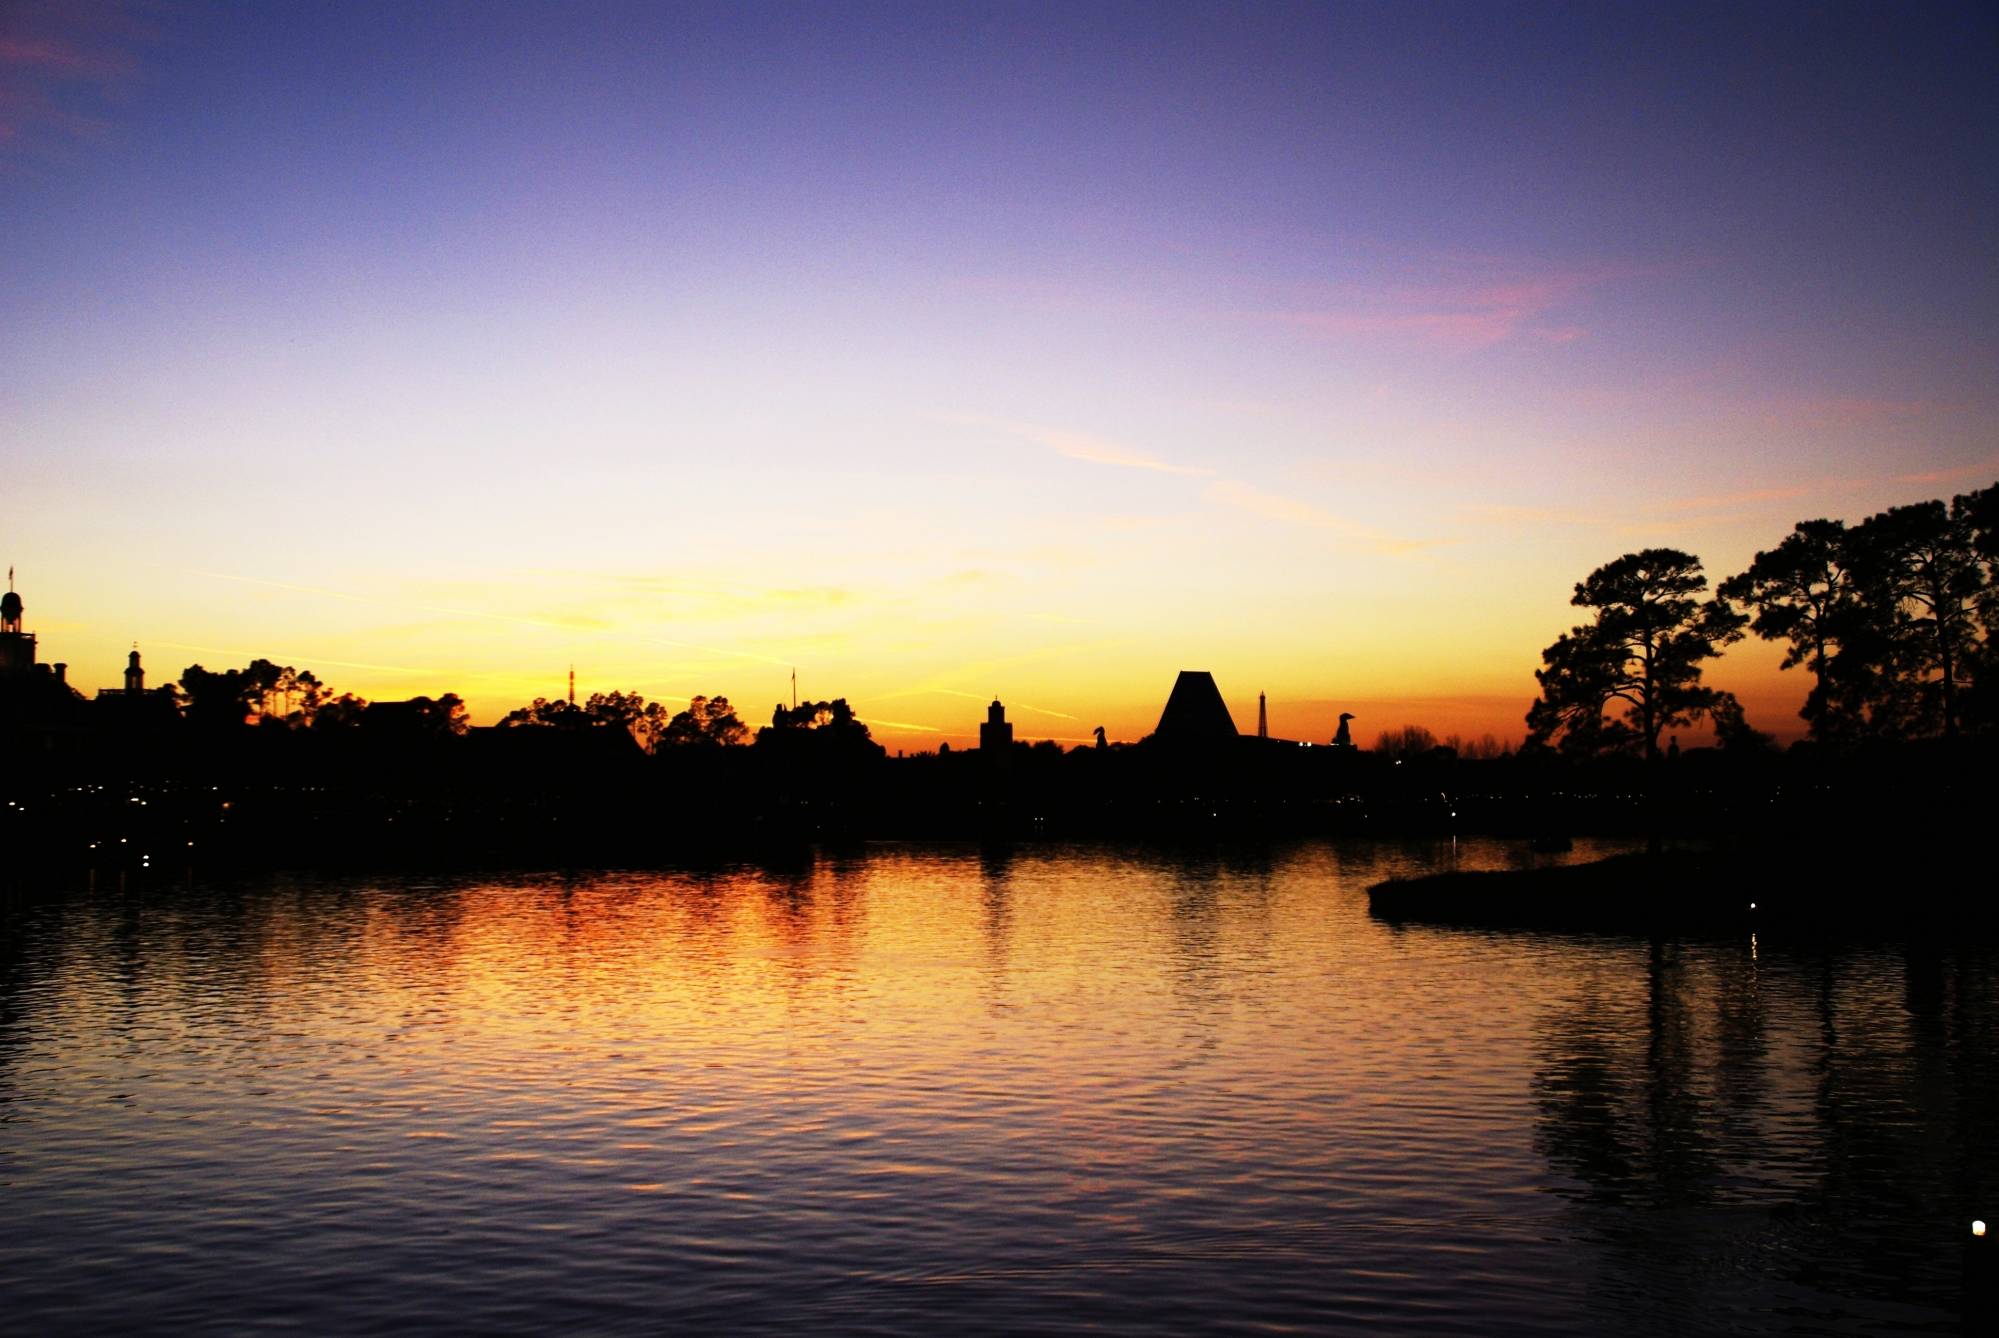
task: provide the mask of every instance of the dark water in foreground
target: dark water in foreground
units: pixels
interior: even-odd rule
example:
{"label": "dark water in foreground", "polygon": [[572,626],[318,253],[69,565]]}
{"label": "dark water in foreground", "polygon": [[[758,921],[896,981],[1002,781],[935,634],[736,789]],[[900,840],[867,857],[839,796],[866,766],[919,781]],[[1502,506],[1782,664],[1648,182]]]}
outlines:
{"label": "dark water in foreground", "polygon": [[[1742,941],[1676,943],[1389,928],[1366,914],[1367,883],[1449,860],[1448,845],[1308,845],[1251,855],[1172,858],[1092,847],[1016,854],[882,847],[803,870],[452,878],[296,878],[33,899],[0,910],[0,1318],[8,1332],[223,1329],[1017,1332],[1094,1326],[1169,1331],[1893,1332],[1955,1329],[1969,1219],[1996,1216],[1999,982],[1989,946],[1858,949]],[[1492,844],[1464,849],[1467,864],[1508,858]]]}

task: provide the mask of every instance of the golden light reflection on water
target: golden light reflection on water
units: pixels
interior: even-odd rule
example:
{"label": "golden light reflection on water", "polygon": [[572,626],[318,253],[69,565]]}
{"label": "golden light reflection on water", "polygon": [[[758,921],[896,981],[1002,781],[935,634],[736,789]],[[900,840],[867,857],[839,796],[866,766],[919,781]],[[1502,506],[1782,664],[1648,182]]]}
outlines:
{"label": "golden light reflection on water", "polygon": [[[212,1326],[271,1308],[307,1326],[463,1322],[493,1328],[726,1323],[738,1328],[844,1325],[861,1314],[891,1330],[1070,1328],[1079,1312],[1149,1326],[1498,1323],[1589,1333],[1648,1295],[1696,1318],[1845,1280],[1826,1305],[1949,1308],[1951,1280],[1922,1251],[1929,1194],[1957,1237],[1972,1214],[1948,1189],[1991,1160],[1962,1141],[1960,1115],[1994,1086],[1992,1056],[1960,1041],[1995,1012],[1988,959],[1808,955],[1729,942],[1678,945],[1394,928],[1367,916],[1366,884],[1454,858],[1449,847],[1353,844],[1169,857],[1097,847],[996,853],[882,847],[797,868],[425,879],[320,878],[53,898],[10,909],[0,976],[0,1162],[20,1224],[0,1245],[20,1313],[107,1318],[122,1286],[160,1297],[160,1315]],[[1514,858],[1504,846],[1473,842],[1455,856],[1472,865]],[[1715,1250],[1736,1261],[1730,1287],[1702,1281]]]}

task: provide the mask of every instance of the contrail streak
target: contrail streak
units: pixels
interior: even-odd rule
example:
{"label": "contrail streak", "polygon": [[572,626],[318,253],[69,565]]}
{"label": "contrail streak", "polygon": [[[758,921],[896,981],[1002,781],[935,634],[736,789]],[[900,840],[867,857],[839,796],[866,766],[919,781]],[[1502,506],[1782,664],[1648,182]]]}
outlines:
{"label": "contrail streak", "polygon": [[[950,695],[970,700],[983,701],[987,699],[981,695],[953,689],[930,686],[922,686],[903,690],[870,698],[870,701],[890,700],[913,695],[932,694]],[[1013,708],[1069,720],[1078,720],[1075,715],[1036,706],[1022,702],[1014,702]]]}
{"label": "contrail streak", "polygon": [[795,661],[755,652],[715,647],[640,634],[595,630],[568,622],[387,599],[328,588],[217,572],[199,571],[195,574],[218,579],[404,610],[561,631],[571,634],[699,651],[718,656],[743,658],[789,668]]}
{"label": "contrail streak", "polygon": [[266,651],[259,652],[173,642],[148,640],[146,645],[188,650],[211,655],[243,656],[247,659],[265,658],[304,664],[308,667],[324,665],[406,674],[440,676],[441,670],[338,660],[308,655],[304,656]]}

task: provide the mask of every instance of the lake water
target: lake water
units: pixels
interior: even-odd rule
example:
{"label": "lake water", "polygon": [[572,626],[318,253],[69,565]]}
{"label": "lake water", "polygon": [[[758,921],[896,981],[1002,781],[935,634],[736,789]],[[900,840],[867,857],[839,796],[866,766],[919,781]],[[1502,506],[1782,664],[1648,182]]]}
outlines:
{"label": "lake water", "polygon": [[1989,946],[1876,948],[1397,929],[1369,917],[1365,887],[1388,874],[1515,859],[1503,844],[1340,844],[1187,855],[1098,847],[981,851],[880,845],[799,868],[445,877],[301,876],[76,890],[6,902],[0,940],[0,1329],[20,1333],[198,1329],[986,1333],[1112,1328],[1164,1332],[1952,1332],[1970,1219],[1998,1216],[1999,982]]}

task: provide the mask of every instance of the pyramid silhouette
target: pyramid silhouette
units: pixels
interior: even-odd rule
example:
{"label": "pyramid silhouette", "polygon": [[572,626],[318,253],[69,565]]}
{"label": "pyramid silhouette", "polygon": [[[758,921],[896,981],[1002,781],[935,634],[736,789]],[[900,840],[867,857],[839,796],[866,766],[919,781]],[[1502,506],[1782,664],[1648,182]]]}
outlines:
{"label": "pyramid silhouette", "polygon": [[1183,671],[1179,673],[1154,735],[1164,743],[1211,743],[1238,737],[1238,732],[1211,673],[1206,671]]}

